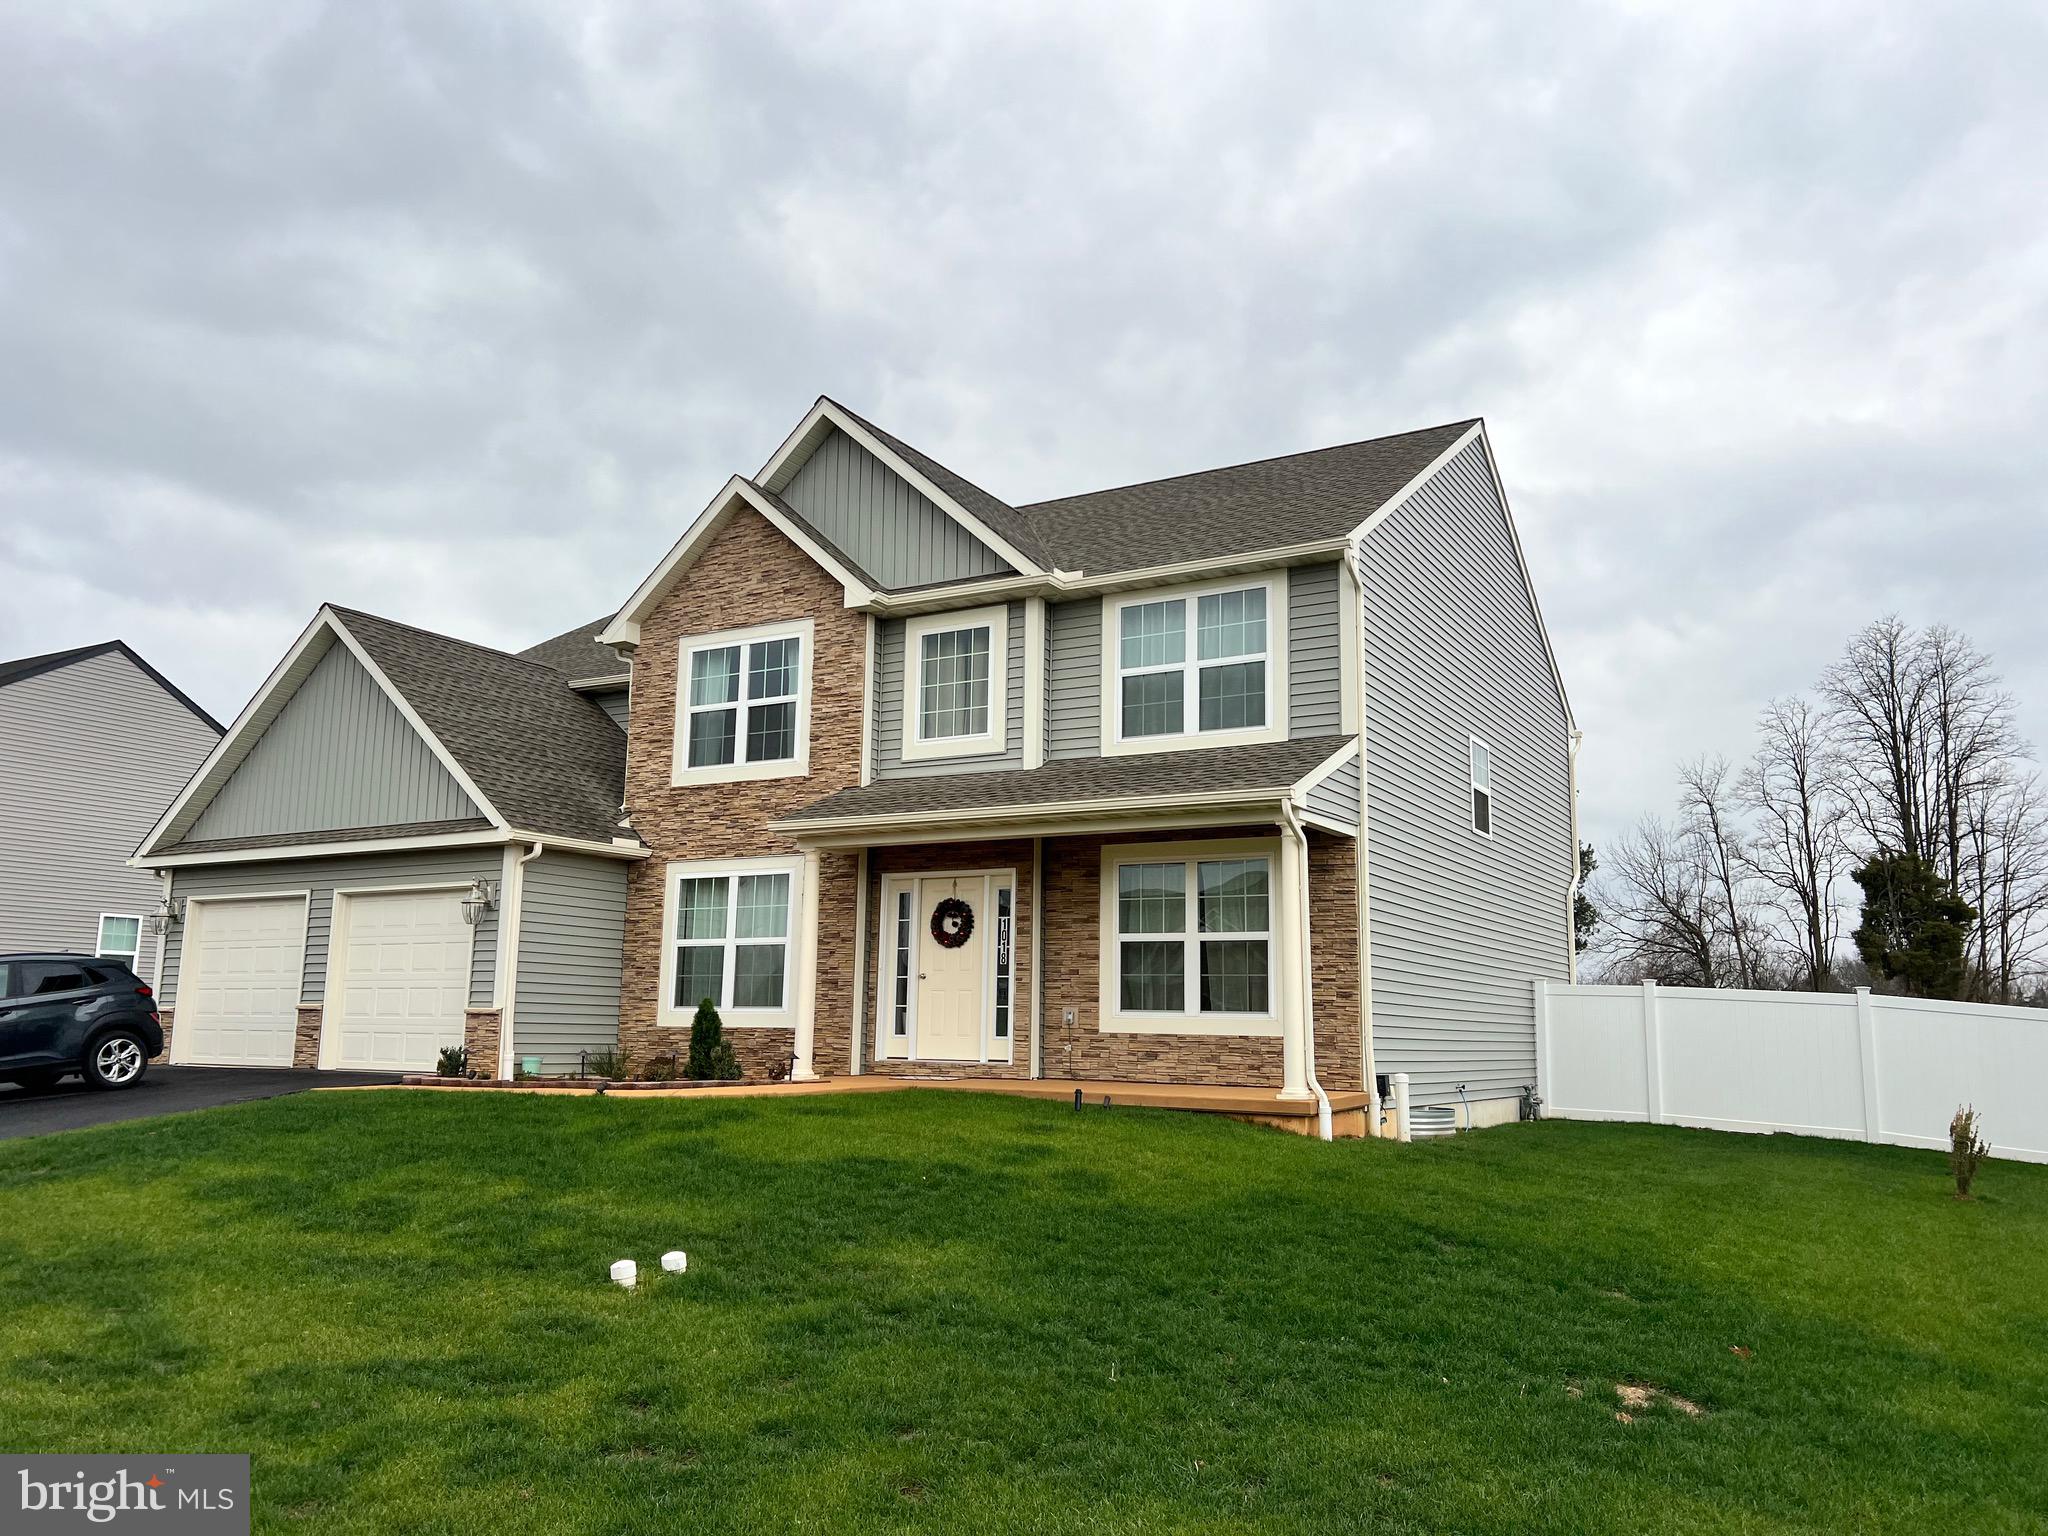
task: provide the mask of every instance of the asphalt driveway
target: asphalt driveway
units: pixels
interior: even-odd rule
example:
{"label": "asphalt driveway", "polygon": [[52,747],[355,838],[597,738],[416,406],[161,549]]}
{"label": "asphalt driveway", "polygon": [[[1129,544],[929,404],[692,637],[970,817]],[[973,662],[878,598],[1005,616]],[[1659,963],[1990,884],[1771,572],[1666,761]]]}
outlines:
{"label": "asphalt driveway", "polygon": [[151,1066],[135,1088],[104,1092],[89,1090],[75,1077],[43,1092],[29,1092],[13,1086],[0,1086],[0,1141],[282,1096],[315,1088],[398,1082],[398,1075],[277,1069]]}

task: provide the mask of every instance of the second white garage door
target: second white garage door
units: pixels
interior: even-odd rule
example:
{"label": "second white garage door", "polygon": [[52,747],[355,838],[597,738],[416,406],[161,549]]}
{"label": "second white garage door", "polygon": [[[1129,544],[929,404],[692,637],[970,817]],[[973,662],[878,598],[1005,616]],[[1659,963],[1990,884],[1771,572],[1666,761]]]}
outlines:
{"label": "second white garage door", "polygon": [[328,1037],[322,1065],[339,1068],[390,1071],[432,1071],[442,1048],[463,1043],[473,930],[461,918],[461,890],[338,896],[337,925],[344,929],[338,974],[329,992],[339,991],[339,1008],[324,1021]]}

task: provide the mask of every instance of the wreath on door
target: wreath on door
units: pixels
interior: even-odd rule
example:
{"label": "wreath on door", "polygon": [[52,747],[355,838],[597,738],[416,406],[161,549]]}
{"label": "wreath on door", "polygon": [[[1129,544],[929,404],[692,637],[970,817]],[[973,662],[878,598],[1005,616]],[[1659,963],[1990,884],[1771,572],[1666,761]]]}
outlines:
{"label": "wreath on door", "polygon": [[974,912],[965,900],[949,895],[934,906],[930,927],[931,936],[942,948],[955,949],[962,947],[971,936],[974,928]]}

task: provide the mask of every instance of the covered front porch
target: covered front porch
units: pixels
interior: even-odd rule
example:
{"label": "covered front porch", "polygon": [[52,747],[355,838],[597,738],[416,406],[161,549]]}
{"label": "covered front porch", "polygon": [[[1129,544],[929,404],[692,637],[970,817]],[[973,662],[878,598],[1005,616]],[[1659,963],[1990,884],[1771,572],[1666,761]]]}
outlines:
{"label": "covered front porch", "polygon": [[[819,957],[808,1022],[800,1016],[791,1071],[797,1081],[845,1075],[1003,1084],[1038,1097],[1102,1096],[1315,1124],[1327,1100],[1333,1117],[1354,1116],[1362,1133],[1370,1090],[1362,1003],[1357,825],[1316,791],[1356,753],[1351,738],[1246,749],[1183,756],[1207,759],[1207,785],[1162,795],[1158,770],[1187,775],[1193,764],[1059,764],[1032,771],[887,781],[846,792],[779,825],[805,849]],[[1105,765],[1135,786],[1122,797],[1098,792]],[[1064,778],[1079,792],[1054,796]]]}

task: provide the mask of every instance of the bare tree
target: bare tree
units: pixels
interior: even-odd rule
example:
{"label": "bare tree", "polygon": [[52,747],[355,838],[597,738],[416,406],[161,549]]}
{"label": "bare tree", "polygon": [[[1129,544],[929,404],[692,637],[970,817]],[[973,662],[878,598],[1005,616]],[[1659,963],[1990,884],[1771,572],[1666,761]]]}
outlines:
{"label": "bare tree", "polygon": [[1739,823],[1739,810],[1730,783],[1731,767],[1724,757],[1694,759],[1680,766],[1680,810],[1684,852],[1691,859],[1710,894],[1707,904],[1719,940],[1724,941],[1735,962],[1734,984],[1748,989],[1759,985],[1758,920],[1746,851],[1748,840]]}
{"label": "bare tree", "polygon": [[1708,987],[1725,984],[1729,969],[1716,945],[1718,926],[1711,889],[1683,834],[1654,816],[1645,816],[1628,835],[1619,839],[1602,865],[1598,895],[1609,944],[1625,971],[1672,984]]}
{"label": "bare tree", "polygon": [[1926,854],[1926,808],[1921,731],[1928,685],[1915,633],[1895,614],[1876,621],[1852,637],[1842,657],[1824,672],[1819,689],[1830,713],[1833,739],[1839,751],[1842,777],[1866,842],[1871,846]]}
{"label": "bare tree", "polygon": [[1923,729],[1929,848],[1922,853],[1959,893],[1966,876],[1966,834],[1971,808],[2007,782],[2019,746],[2013,722],[2013,701],[2002,687],[1989,657],[1977,650],[1965,635],[1945,625],[1933,625],[1918,638],[1920,668],[1927,681]]}
{"label": "bare tree", "polygon": [[2048,795],[2037,772],[2027,772],[1975,793],[1966,810],[1964,839],[1969,871],[1968,895],[1981,914],[1977,931],[1979,993],[1988,1001],[2012,1004],[2039,992],[2048,955]]}
{"label": "bare tree", "polygon": [[1758,826],[1743,855],[1749,867],[1772,894],[1772,903],[1783,919],[1781,943],[1795,957],[1802,987],[1824,991],[1832,980],[1840,931],[1838,887],[1848,865],[1846,834],[1850,810],[1835,777],[1836,756],[1829,719],[1801,698],[1780,698],[1768,704],[1758,720],[1760,740],[1756,755],[1741,777],[1738,793]]}

